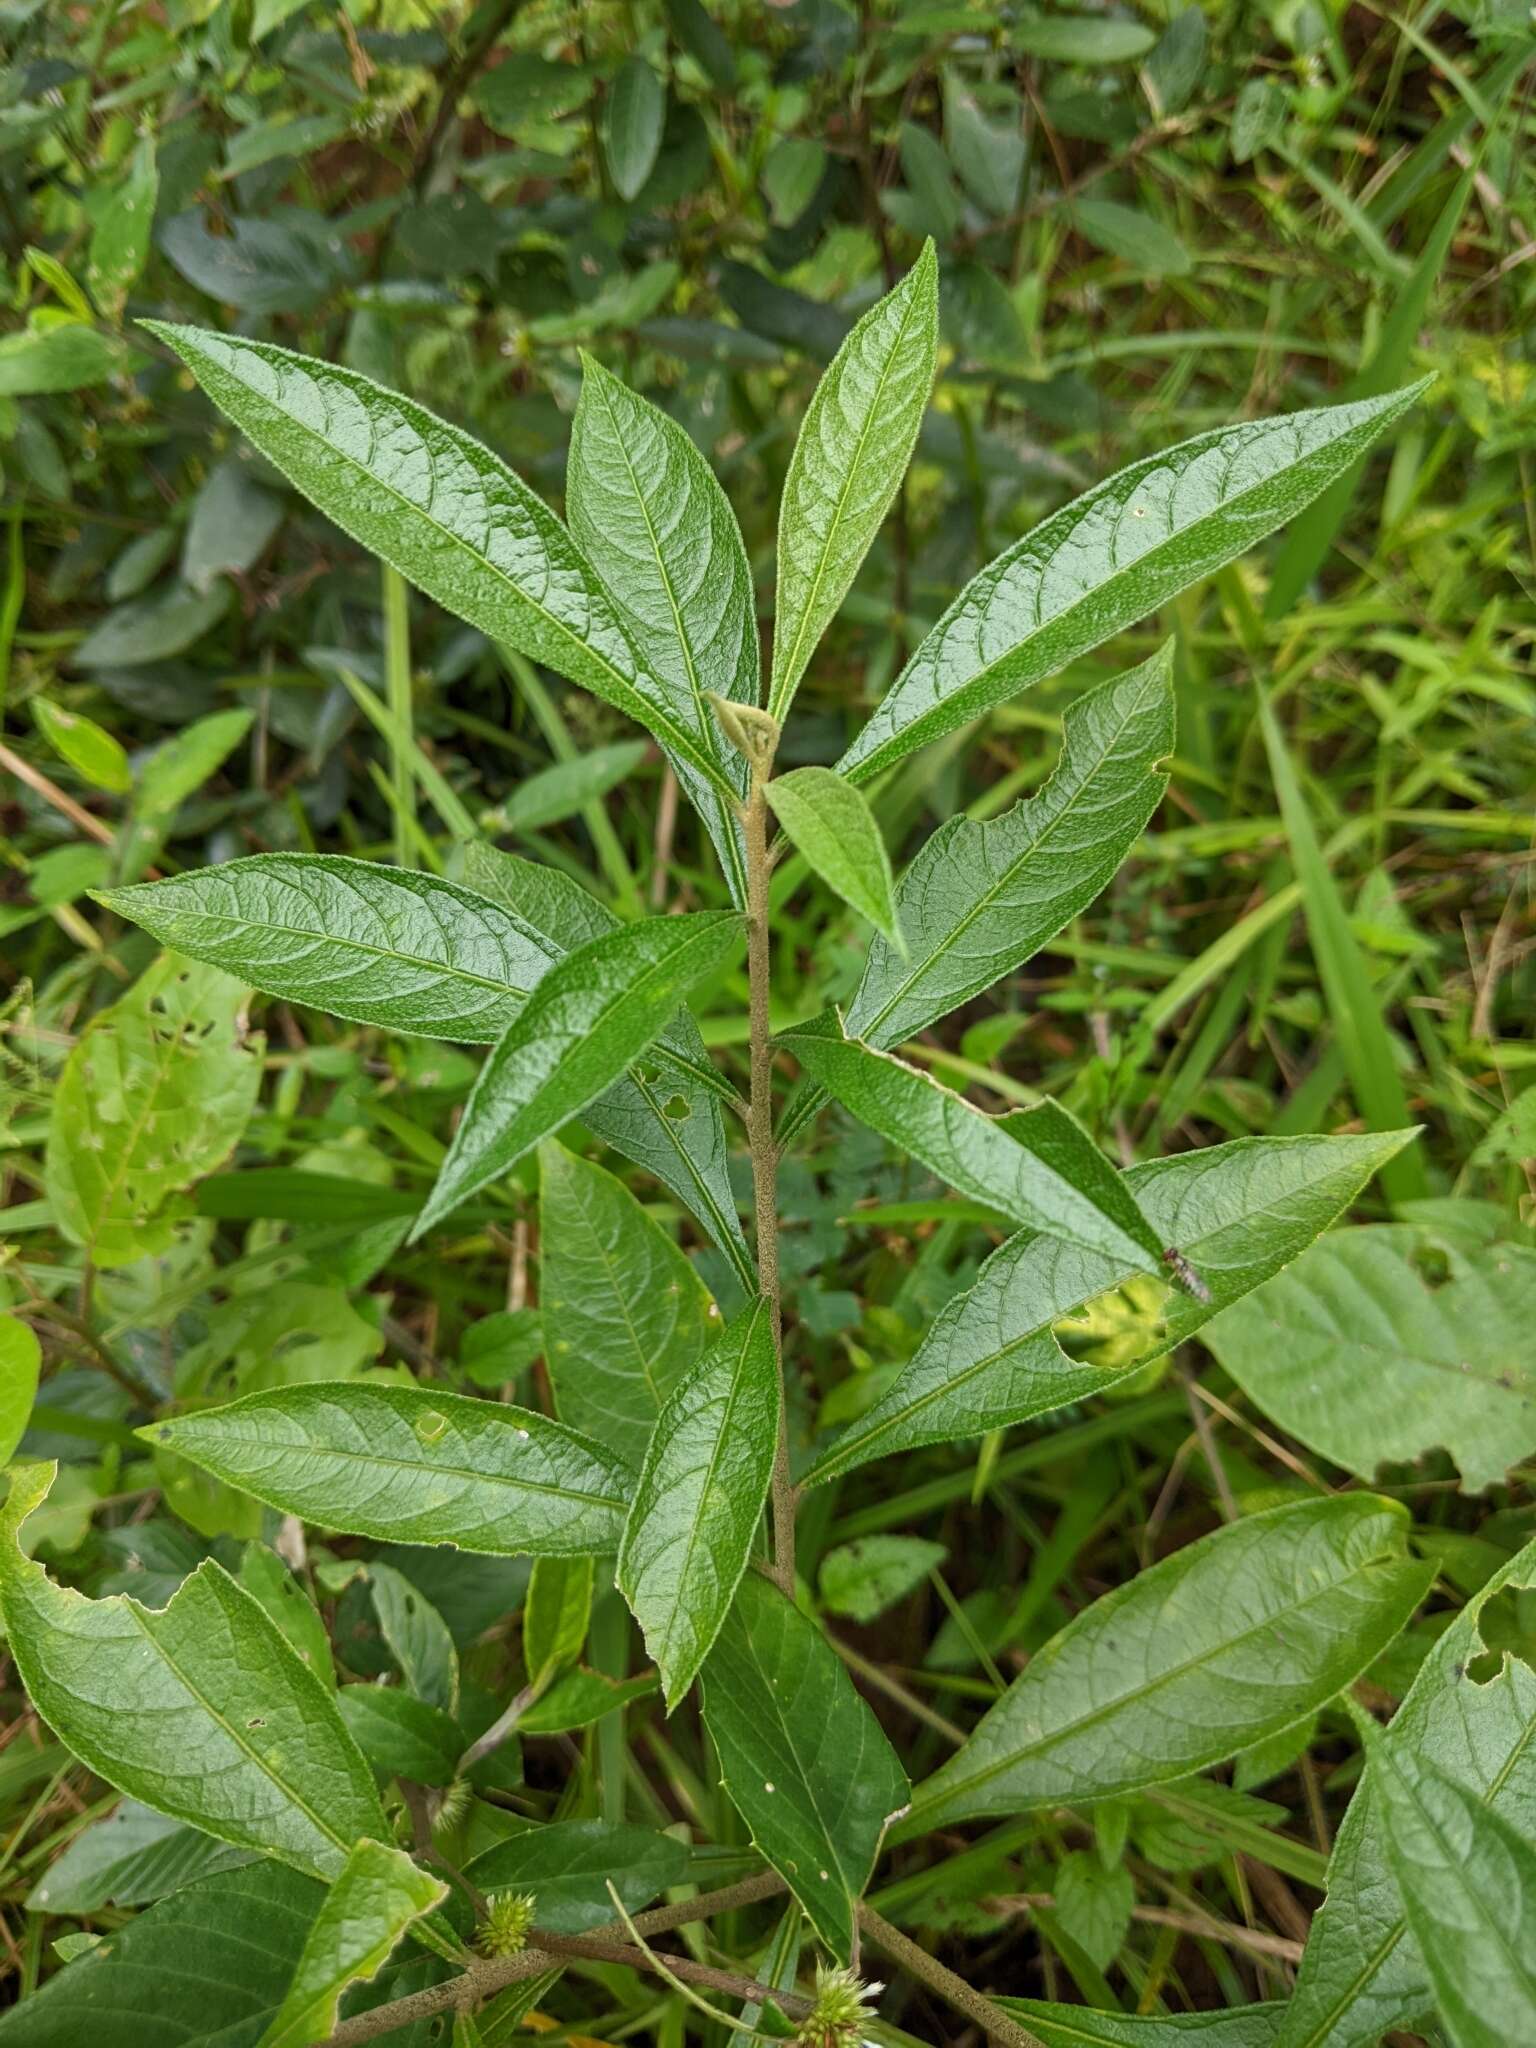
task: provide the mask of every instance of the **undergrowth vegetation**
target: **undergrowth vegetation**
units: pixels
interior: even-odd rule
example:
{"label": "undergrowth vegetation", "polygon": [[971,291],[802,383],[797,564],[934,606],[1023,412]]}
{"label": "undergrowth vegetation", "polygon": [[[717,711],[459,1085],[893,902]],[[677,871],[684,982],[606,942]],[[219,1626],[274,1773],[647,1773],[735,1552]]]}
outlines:
{"label": "undergrowth vegetation", "polygon": [[0,340],[0,1095],[1,2048],[499,2048],[526,2039],[1232,2048],[1502,2048],[1536,2039],[1536,1108],[1533,991],[1532,37],[1522,9],[900,7],[664,5],[169,0],[157,8],[1,6],[0,207],[10,308]]}

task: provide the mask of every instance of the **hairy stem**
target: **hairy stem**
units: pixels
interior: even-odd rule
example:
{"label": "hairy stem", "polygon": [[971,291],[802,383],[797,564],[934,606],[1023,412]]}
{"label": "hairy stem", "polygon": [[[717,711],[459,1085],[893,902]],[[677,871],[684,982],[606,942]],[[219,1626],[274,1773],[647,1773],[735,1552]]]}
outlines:
{"label": "hairy stem", "polygon": [[747,870],[750,1007],[750,1094],[748,1129],[753,1171],[755,1240],[760,1286],[770,1305],[774,1343],[781,1379],[779,1434],[771,1490],[774,1559],[773,1576],[788,1597],[794,1598],[796,1494],[790,1475],[786,1390],[784,1386],[776,1191],[777,1153],[773,1125],[770,1019],[771,958],[766,783],[771,763],[754,757],[751,790],[743,815]]}
{"label": "hairy stem", "polygon": [[858,1924],[869,1941],[953,2008],[973,2022],[991,2040],[1003,2044],[1005,2048],[1046,2048],[1041,2040],[915,1944],[865,1903],[858,1906]]}

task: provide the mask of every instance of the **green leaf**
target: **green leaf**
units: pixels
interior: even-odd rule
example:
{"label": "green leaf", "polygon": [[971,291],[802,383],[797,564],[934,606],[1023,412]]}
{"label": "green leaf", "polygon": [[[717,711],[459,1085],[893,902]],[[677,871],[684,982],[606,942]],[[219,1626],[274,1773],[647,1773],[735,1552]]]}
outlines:
{"label": "green leaf", "polygon": [[1146,53],[1157,39],[1153,30],[1130,18],[1077,14],[1041,15],[1032,10],[1011,26],[1010,37],[1013,46],[1030,56],[1092,66],[1128,63]]}
{"label": "green leaf", "polygon": [[683,1697],[719,1633],[748,1563],[772,1474],[780,1427],[779,1370],[768,1303],[761,1295],[733,1319],[668,1398],[657,1419],[618,1553],[617,1583],[641,1627],[648,1652],[661,1673],[669,1713]]}
{"label": "green leaf", "polygon": [[121,342],[89,325],[71,322],[9,334],[0,339],[0,399],[69,392],[105,382],[126,368],[126,356]]}
{"label": "green leaf", "polygon": [[223,576],[239,576],[255,566],[283,521],[285,501],[256,481],[248,464],[233,456],[220,463],[201,485],[193,502],[182,551],[181,570],[184,581],[198,593],[207,592]]}
{"label": "green leaf", "polygon": [[[1229,1304],[1264,1282],[1293,1259],[1343,1211],[1403,1136],[1246,1139],[1132,1167],[1124,1179],[1156,1233],[1191,1259],[1212,1297],[1207,1305],[1166,1285],[1150,1293],[1133,1262],[1083,1252],[1044,1235],[1025,1233],[1011,1239],[988,1259],[972,1289],[945,1305],[915,1354],[881,1398],[814,1460],[802,1483],[818,1484],[878,1457],[936,1442],[983,1435],[1102,1393],[1186,1340]],[[1054,1331],[1076,1335],[1070,1319],[1092,1302],[1102,1310],[1094,1333],[1109,1336],[1109,1356],[1078,1361],[1065,1353]]]}
{"label": "green leaf", "polygon": [[[738,796],[745,795],[748,764],[720,735],[705,692],[756,705],[760,691],[760,654],[751,571],[736,517],[708,463],[684,429],[584,354],[581,396],[573,425],[567,475],[568,513],[574,534],[617,604],[631,638]],[[673,761],[684,787],[702,814],[738,904],[745,902],[745,872],[740,831],[733,807],[682,758]]]}
{"label": "green leaf", "polygon": [[912,1155],[955,1189],[1021,1223],[1077,1246],[1131,1262],[1143,1272],[1161,1272],[1161,1248],[1122,1176],[1116,1175],[1072,1118],[1055,1103],[1043,1103],[1020,1119],[992,1119],[931,1078],[884,1052],[845,1036],[835,1011],[779,1035],[777,1043],[795,1055],[803,1070],[863,1122]]}
{"label": "green leaf", "polygon": [[119,310],[129,288],[138,280],[147,259],[159,186],[155,138],[148,133],[140,138],[130,158],[126,174],[97,210],[89,247],[88,276],[99,303],[114,314]]}
{"label": "green leaf", "polygon": [[[1339,1830],[1329,1867],[1327,1897],[1315,1917],[1277,2048],[1375,2048],[1384,2033],[1417,2026],[1434,2003],[1428,1967],[1406,1923],[1391,1866],[1372,1770],[1367,1770]],[[1497,1601],[1536,1586],[1536,1543],[1531,1543],[1490,1578],[1435,1641],[1392,1722],[1392,1737],[1465,1788],[1527,1840],[1536,1834],[1536,1674],[1527,1662],[1494,1645],[1488,1624]]]}
{"label": "green leaf", "polygon": [[1276,2048],[1284,2006],[1277,2002],[1220,2011],[1205,2010],[1169,2015],[1139,2016],[1023,1998],[998,1997],[995,2002],[1003,2012],[1023,2022],[1049,2048],[1186,2048]]}
{"label": "green leaf", "polygon": [[98,1013],[77,1039],[58,1083],[49,1124],[45,1179],[57,1226],[71,1242],[87,1248],[98,1267],[120,1266],[169,1247],[176,1226],[170,1199],[220,1163],[238,1140],[254,1107],[261,1079],[263,1040],[242,1032],[246,989],[223,973],[167,955],[151,966],[118,1003]]}
{"label": "green leaf", "polygon": [[718,1320],[718,1311],[688,1259],[619,1180],[553,1141],[540,1148],[540,1285],[546,1365],[560,1418],[604,1443],[639,1468],[661,1407],[680,1379],[690,1373]]}
{"label": "green leaf", "polygon": [[[668,1187],[698,1219],[726,1256],[746,1292],[756,1289],[756,1269],[734,1204],[720,1103],[720,1084],[692,1015],[684,1009],[658,1038],[650,1060],[636,1067],[582,1113],[586,1126]],[[475,888],[518,914],[563,954],[591,938],[620,928],[618,918],[571,878],[557,871],[476,843],[460,850],[464,874]]]}
{"label": "green leaf", "polygon": [[1136,1896],[1133,1880],[1121,1864],[1107,1869],[1096,1851],[1080,1850],[1069,1853],[1057,1866],[1053,1882],[1055,1921],[1098,1969],[1106,1971],[1119,1952],[1129,1929]]}
{"label": "green leaf", "polygon": [[524,1664],[531,1684],[542,1689],[562,1670],[576,1662],[586,1638],[591,1616],[594,1586],[594,1565],[591,1556],[572,1559],[537,1559],[530,1576],[523,1612]]}
{"label": "green leaf", "polygon": [[197,1567],[163,1610],[150,1610],[122,1594],[97,1601],[57,1586],[20,1549],[20,1528],[49,1492],[58,1467],[42,1464],[14,1470],[0,1525],[0,1606],[11,1651],[35,1707],[81,1760],[116,1788],[206,1832],[328,1879],[337,1875],[355,1841],[387,1832],[371,1774],[340,1719],[331,1693],[296,1654],[260,1606],[212,1559]]}
{"label": "green leaf", "polygon": [[1264,1511],[1217,1530],[1099,1598],[1057,1634],[978,1724],[964,1747],[918,1788],[898,1833],[905,1838],[968,1819],[1056,1803],[1080,1804],[1180,1778],[1211,1766],[1307,1714],[1351,1683],[1403,1628],[1433,1579],[1433,1570],[1407,1557],[1408,1516],[1397,1503],[1354,1493]]}
{"label": "green leaf", "polygon": [[0,1315],[0,1465],[9,1463],[27,1428],[37,1391],[41,1364],[41,1348],[38,1338],[29,1325],[10,1315]]}
{"label": "green leaf", "polygon": [[440,1614],[413,1583],[389,1565],[376,1560],[368,1565],[368,1581],[382,1636],[413,1696],[451,1715],[458,1711],[459,1670],[456,1646]]}
{"label": "green leaf", "polygon": [[343,1722],[369,1763],[381,1774],[436,1788],[449,1785],[457,1774],[457,1766],[466,1746],[462,1732],[448,1714],[395,1687],[359,1683],[342,1686],[336,1696]]}
{"label": "green leaf", "polygon": [[907,755],[1061,669],[1251,547],[1317,495],[1428,388],[1425,380],[1389,396],[1215,430],[1122,470],[1040,524],[973,579],[934,627],[839,763],[839,770],[861,785]]}
{"label": "green leaf", "polygon": [[148,2040],[181,2048],[248,2048],[280,2005],[324,1893],[316,1882],[276,1863],[262,1862],[216,1875],[171,1894],[47,1980],[35,1993],[0,2015],[0,2045],[11,2048],[142,2048]]}
{"label": "green leaf", "polygon": [[944,129],[948,153],[963,184],[979,206],[993,219],[1011,216],[1017,205],[1026,152],[1019,105],[1015,99],[1006,122],[988,120],[961,73],[944,73]]}
{"label": "green leaf", "polygon": [[[1325,859],[1291,758],[1267,697],[1259,699],[1259,721],[1305,907],[1308,933],[1332,1025],[1358,1107],[1371,1129],[1400,1129],[1411,1121],[1390,1032],[1359,943],[1351,928],[1337,884]],[[1383,1169],[1383,1185],[1393,1202],[1421,1199],[1428,1191],[1425,1170],[1417,1150],[1410,1150]]]}
{"label": "green leaf", "polygon": [[393,1542],[449,1545],[486,1555],[566,1556],[616,1550],[633,1473],[602,1446],[535,1412],[427,1388],[340,1382],[257,1392],[219,1409],[195,1411],[145,1427],[139,1434],[157,1448],[167,1448],[280,1510],[327,1528]]}
{"label": "green leaf", "polygon": [[823,1605],[831,1612],[866,1625],[914,1591],[945,1558],[945,1546],[914,1537],[875,1534],[835,1548],[822,1557],[818,1575],[818,1588]]}
{"label": "green leaf", "polygon": [[619,742],[583,753],[568,761],[559,761],[523,780],[500,808],[498,829],[513,833],[530,833],[567,820],[629,778],[648,752],[645,740]]}
{"label": "green leaf", "polygon": [[331,1644],[323,1619],[286,1566],[263,1542],[247,1542],[238,1573],[239,1584],[260,1604],[296,1653],[330,1690],[335,1688],[335,1675]]}
{"label": "green leaf", "polygon": [[51,703],[48,699],[36,695],[31,701],[32,714],[40,732],[57,754],[95,787],[117,794],[127,793],[133,784],[126,754],[117,740],[93,720]]}
{"label": "green leaf", "polygon": [[364,1839],[355,1845],[323,1902],[306,1938],[295,1973],[279,2011],[261,2037],[258,2048],[309,2048],[330,2034],[338,2022],[342,1995],[352,1984],[375,1977],[411,1924],[447,1897],[447,1885],[418,1868],[402,1850]]}
{"label": "green leaf", "polygon": [[151,932],[162,943],[227,971],[270,995],[307,1004],[352,1021],[414,1034],[487,1044],[500,1038],[559,953],[540,934],[503,907],[442,878],[341,856],[273,853],[245,857],[160,881],[100,892],[97,900]]}
{"label": "green leaf", "polygon": [[632,55],[620,68],[607,95],[603,123],[603,148],[610,175],[621,200],[633,201],[648,180],[659,153],[666,114],[666,90],[662,80],[644,58]]}
{"label": "green leaf", "polygon": [[633,1702],[650,1696],[658,1689],[654,1675],[648,1673],[620,1682],[582,1666],[565,1673],[519,1718],[518,1731],[529,1736],[559,1734],[585,1728]]}
{"label": "green leaf", "polygon": [[493,1847],[470,1864],[467,1873],[482,1892],[506,1890],[533,1892],[537,1902],[536,1924],[558,1934],[579,1934],[610,1923],[614,1915],[607,1887],[611,1880],[627,1911],[636,1912],[666,1888],[681,1881],[687,1868],[687,1849],[671,1837],[635,1825],[572,1819],[529,1829]]}
{"label": "green leaf", "polygon": [[736,912],[651,918],[590,941],[547,972],[482,1069],[440,1172],[411,1236],[418,1239],[465,1199],[505,1175],[529,1150],[600,1096],[670,1023],[690,988],[721,968],[738,948],[744,923]]}
{"label": "green leaf", "polygon": [[765,786],[766,800],[791,841],[822,880],[904,956],[906,949],[893,896],[891,867],[879,826],[862,794],[829,768],[808,766],[771,779]]}
{"label": "green leaf", "polygon": [[1473,1792],[1394,1736],[1376,1734],[1366,1743],[1370,1777],[1384,1820],[1388,1855],[1409,1924],[1427,1966],[1439,2010],[1454,2048],[1508,2048],[1508,2044],[1536,2039],[1536,1846]]}
{"label": "green leaf", "polygon": [[937,343],[937,260],[931,241],[902,282],[862,318],[845,339],[816,388],[800,429],[784,488],[780,511],[775,631],[768,710],[781,725],[817,643],[842,602],[901,484],[931,392]]}
{"label": "green leaf", "polygon": [[109,1815],[83,1828],[44,1872],[24,1902],[28,1911],[82,1916],[95,1914],[103,1905],[142,1906],[220,1871],[249,1864],[252,1855],[131,1800],[122,1800]]}
{"label": "green leaf", "polygon": [[703,1718],[719,1755],[725,1788],[751,1831],[753,1842],[798,1897],[819,1938],[845,1963],[851,1954],[855,1906],[868,1883],[887,1824],[908,1798],[907,1780],[882,1730],[819,1629],[763,1577],[748,1574],[704,1667]]}
{"label": "green leaf", "polygon": [[183,358],[208,394],[248,437],[326,516],[441,604],[490,636],[556,669],[647,727],[731,799],[733,788],[676,715],[667,690],[636,655],[594,570],[554,515],[495,455],[467,434],[359,374],[261,342],[153,322],[145,323]]}
{"label": "green leaf", "polygon": [[1194,263],[1186,246],[1172,231],[1144,211],[1103,199],[1073,198],[1066,215],[1084,238],[1141,274],[1154,277],[1183,276],[1191,271]]}
{"label": "green leaf", "polygon": [[900,881],[895,906],[908,947],[907,957],[879,939],[871,944],[863,976],[846,1014],[848,1033],[884,1049],[910,1038],[1020,966],[1101,892],[1138,838],[1166,789],[1166,764],[1175,743],[1171,643],[1147,662],[1075,700],[1065,713],[1060,759],[1044,787],[995,819],[979,823],[957,815],[928,839]]}
{"label": "green leaf", "polygon": [[[114,609],[74,649],[72,659],[82,667],[114,668],[147,666],[183,652],[209,632],[229,608],[231,588],[224,583],[198,595],[178,584],[169,590],[147,596]],[[250,723],[250,712],[214,714],[214,716]]]}
{"label": "green leaf", "polygon": [[[1536,1372],[1531,1365],[1531,1332],[1536,1323],[1536,1251],[1505,1243],[1473,1256],[1406,1226],[1380,1226],[1335,1233],[1209,1328],[1203,1340],[1256,1404],[1288,1433],[1365,1479],[1381,1464],[1410,1463],[1441,1446],[1456,1460],[1465,1487],[1478,1492],[1501,1481],[1509,1467],[1536,1451]],[[1431,1283],[1422,1268],[1426,1257],[1445,1264]],[[1360,1400],[1361,1373],[1368,1375],[1372,1399]]]}

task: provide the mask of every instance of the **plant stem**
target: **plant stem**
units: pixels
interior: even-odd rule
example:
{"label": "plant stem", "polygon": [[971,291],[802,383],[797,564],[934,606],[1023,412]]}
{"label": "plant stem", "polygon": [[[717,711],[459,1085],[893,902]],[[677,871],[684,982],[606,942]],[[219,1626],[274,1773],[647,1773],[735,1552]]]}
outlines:
{"label": "plant stem", "polygon": [[750,793],[743,814],[747,875],[748,956],[750,993],[750,1087],[748,1131],[753,1173],[755,1243],[760,1289],[769,1302],[781,1390],[778,1441],[771,1487],[771,1510],[774,1555],[773,1576],[788,1598],[794,1599],[796,1494],[790,1475],[786,1390],[784,1384],[776,1187],[777,1152],[773,1124],[770,1018],[771,954],[766,784],[772,761],[754,758]]}
{"label": "plant stem", "polygon": [[1046,2048],[1042,2041],[889,1924],[865,1902],[858,1905],[858,1925],[871,1942],[956,2010],[971,2020],[991,2040],[1004,2044],[1004,2048]]}

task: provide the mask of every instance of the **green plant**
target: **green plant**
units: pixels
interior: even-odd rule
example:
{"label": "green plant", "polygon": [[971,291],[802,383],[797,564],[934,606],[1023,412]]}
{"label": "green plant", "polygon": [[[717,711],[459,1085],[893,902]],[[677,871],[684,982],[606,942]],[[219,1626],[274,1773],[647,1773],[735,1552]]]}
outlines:
{"label": "green plant", "polygon": [[[210,1558],[158,1610],[62,1591],[19,1545],[52,1480],[46,1466],[13,1475],[0,1561],[0,1611],[33,1702],[78,1758],[148,1808],[265,1860],[199,1895],[205,1938],[301,1882],[329,1885],[263,2043],[358,2042],[452,2011],[466,2040],[497,2038],[568,1963],[614,1962],[750,2008],[744,2031],[841,2042],[866,2025],[856,1967],[871,1948],[998,2041],[1054,2040],[1056,2008],[988,1998],[910,1943],[865,1896],[882,1853],[964,1823],[1086,1809],[1110,1839],[1128,1800],[1202,1801],[1205,1769],[1277,1741],[1346,1691],[1399,1637],[1431,1583],[1398,1505],[1366,1493],[1289,1502],[1245,1515],[1105,1593],[1055,1634],[937,1767],[911,1775],[800,1592],[796,1525],[830,1483],[874,1459],[988,1434],[1144,1381],[1176,1346],[1291,1263],[1401,1151],[1408,1130],[1248,1139],[1117,1170],[1084,1123],[1050,1097],[994,1118],[892,1050],[1015,970],[1100,892],[1159,803],[1175,738],[1169,647],[1074,704],[1053,779],[994,819],[943,823],[894,885],[877,808],[883,774],[1171,601],[1338,484],[1424,387],[1208,432],[1113,476],[1017,542],[966,586],[912,655],[836,767],[774,772],[798,684],[900,487],[926,405],[938,340],[932,248],[838,349],[805,417],[783,491],[773,662],[763,709],[752,577],[730,506],[684,430],[589,361],[571,449],[568,528],[482,444],[356,373],[242,337],[154,326],[253,445],[341,528],[508,653],[562,672],[650,731],[701,814],[735,908],[619,921],[570,877],[468,840],[452,877],[317,853],[260,854],[98,895],[177,954],[139,983],[110,1043],[137,1135],[125,1150],[95,1131],[102,1019],[81,1037],[64,1078],[81,1110],[56,1126],[60,1226],[103,1270],[133,1262],[157,1216],[167,1249],[175,1195],[229,1147],[217,1118],[247,1084],[229,992],[244,986],[383,1030],[490,1046],[410,1237],[507,1221],[537,1171],[544,1224],[555,1417],[504,1400],[318,1373],[210,1405],[188,1381],[181,1410],[139,1430],[168,1473],[340,1534],[531,1560],[520,1687],[470,1731],[452,1632],[386,1561],[360,1566],[405,1688],[364,1701],[331,1691],[310,1612],[278,1569],[243,1583]],[[779,1162],[831,1100],[963,1199],[936,1208],[995,1221],[1004,1241],[858,1411],[812,1444],[793,1422],[780,1287]],[[529,1828],[457,1867],[433,1842],[462,1786],[486,1790],[519,1732],[584,1725],[621,1705],[623,1687],[576,1664],[610,1568],[674,1711],[692,1692],[750,1849],[719,1845],[731,1878],[684,1906],[631,1917],[691,1869],[676,1841],[618,1818]],[[799,859],[875,929],[848,1001],[774,1030],[771,889]],[[1416,1766],[1395,1727],[1370,1782],[1382,1784],[1395,1873],[1427,1828],[1471,1830],[1482,1876],[1508,1854],[1499,1778],[1440,1793],[1446,1758]],[[723,1307],[624,1188],[560,1144],[575,1119],[661,1181],[714,1241]],[[652,1932],[737,1911],[788,1890],[788,1937],[753,1970],[654,1953]],[[686,999],[728,973],[746,943],[747,1098],[710,1060]],[[646,176],[647,88],[625,73],[606,141],[621,191]],[[340,1999],[405,1940],[427,1982],[343,2020]],[[586,1203],[620,1341],[580,1354],[581,1316],[602,1313],[574,1243]],[[727,1118],[744,1125],[753,1177],[750,1257],[725,1170]],[[216,1104],[175,1092],[190,1031],[222,1049]],[[800,1914],[834,1966],[811,2001],[793,1989]],[[1429,1972],[1457,2041],[1470,2032],[1439,1956]],[[1408,1925],[1431,1930],[1420,1888],[1404,1887]],[[1530,1997],[1517,1969],[1501,2010]],[[48,1995],[70,2012],[70,1971]]]}

